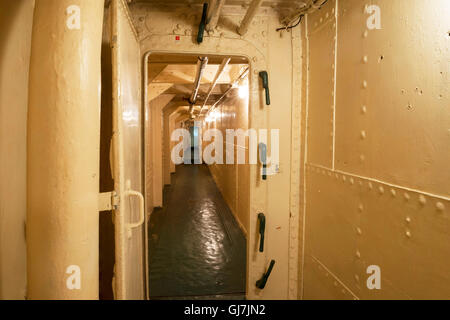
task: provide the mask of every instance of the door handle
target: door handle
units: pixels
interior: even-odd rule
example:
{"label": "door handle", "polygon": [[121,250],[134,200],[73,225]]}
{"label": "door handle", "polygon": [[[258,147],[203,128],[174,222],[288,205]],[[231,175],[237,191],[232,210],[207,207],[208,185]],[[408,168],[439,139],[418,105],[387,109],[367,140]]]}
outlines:
{"label": "door handle", "polygon": [[199,44],[203,42],[204,33],[207,22],[208,3],[206,1],[203,5],[203,9],[201,23],[200,21],[199,29],[197,37],[197,43]]}
{"label": "door handle", "polygon": [[260,289],[264,289],[266,285],[268,279],[271,273],[275,263],[275,260],[271,260],[269,267],[267,271],[262,277],[261,279],[256,282],[256,287]]}
{"label": "door handle", "polygon": [[127,190],[123,193],[125,197],[134,196],[138,197],[139,201],[139,221],[135,223],[130,223],[126,224],[128,238],[131,238],[132,234],[132,229],[136,228],[140,226],[144,223],[145,219],[145,200],[143,196],[140,192],[132,190],[131,189],[131,184],[129,180],[128,180],[126,184],[126,186]]}
{"label": "door handle", "polygon": [[266,103],[266,105],[270,105],[271,104],[270,100],[269,83],[268,75],[267,71],[261,71],[259,74],[260,78],[261,76],[263,88],[265,89]]}
{"label": "door handle", "polygon": [[267,180],[267,147],[265,143],[260,143],[259,146],[259,157],[263,167],[262,172],[262,178],[263,180]]}
{"label": "door handle", "polygon": [[265,216],[263,213],[259,213],[258,216],[259,225],[260,241],[259,251],[262,252],[264,251],[264,239],[265,227],[266,221]]}

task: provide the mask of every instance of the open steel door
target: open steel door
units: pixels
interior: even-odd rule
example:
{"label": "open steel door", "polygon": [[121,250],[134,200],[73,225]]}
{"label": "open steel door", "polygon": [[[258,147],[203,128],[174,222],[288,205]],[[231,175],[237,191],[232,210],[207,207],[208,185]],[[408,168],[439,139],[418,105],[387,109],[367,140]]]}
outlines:
{"label": "open steel door", "polygon": [[113,121],[112,162],[115,194],[117,195],[117,204],[114,211],[115,237],[115,264],[114,283],[115,299],[144,299],[146,289],[144,232],[145,206],[143,184],[143,150],[142,146],[143,136],[143,122],[141,88],[141,65],[140,48],[136,32],[131,22],[127,6],[122,0],[113,0],[110,7],[111,21],[111,37],[113,80]]}

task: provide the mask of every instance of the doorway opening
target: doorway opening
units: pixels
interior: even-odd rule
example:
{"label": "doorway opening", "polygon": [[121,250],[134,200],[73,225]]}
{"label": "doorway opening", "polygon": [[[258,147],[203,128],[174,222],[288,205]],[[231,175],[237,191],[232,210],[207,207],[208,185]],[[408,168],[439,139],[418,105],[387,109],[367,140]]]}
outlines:
{"label": "doorway opening", "polygon": [[249,190],[249,161],[238,162],[239,155],[248,160],[248,135],[240,140],[235,132],[246,132],[249,128],[249,63],[245,57],[210,55],[194,55],[151,52],[146,60],[145,71],[145,179],[147,208],[149,295],[150,299],[204,299],[246,299],[247,255],[250,205]]}

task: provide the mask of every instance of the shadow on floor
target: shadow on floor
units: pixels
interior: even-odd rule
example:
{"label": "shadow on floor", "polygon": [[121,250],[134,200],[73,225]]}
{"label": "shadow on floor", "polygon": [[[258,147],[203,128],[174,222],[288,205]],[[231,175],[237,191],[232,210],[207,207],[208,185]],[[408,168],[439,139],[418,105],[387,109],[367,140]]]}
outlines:
{"label": "shadow on floor", "polygon": [[179,165],[176,170],[171,186],[164,189],[164,208],[157,208],[152,214],[149,226],[149,276],[150,298],[155,299],[245,299],[246,251],[246,241],[244,235],[216,185],[206,165]]}

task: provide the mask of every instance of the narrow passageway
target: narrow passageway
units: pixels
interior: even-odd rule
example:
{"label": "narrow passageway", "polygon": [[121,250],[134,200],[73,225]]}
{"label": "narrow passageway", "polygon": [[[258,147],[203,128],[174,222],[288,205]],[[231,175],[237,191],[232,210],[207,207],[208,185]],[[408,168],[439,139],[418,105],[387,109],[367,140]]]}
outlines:
{"label": "narrow passageway", "polygon": [[172,177],[172,186],[166,186],[164,193],[164,208],[155,210],[152,214],[149,226],[149,249],[150,265],[149,269],[150,293],[151,298],[227,298],[243,299],[245,295],[246,253],[246,241],[244,235],[216,185],[207,166],[203,165],[181,165],[176,167],[176,172]]}

